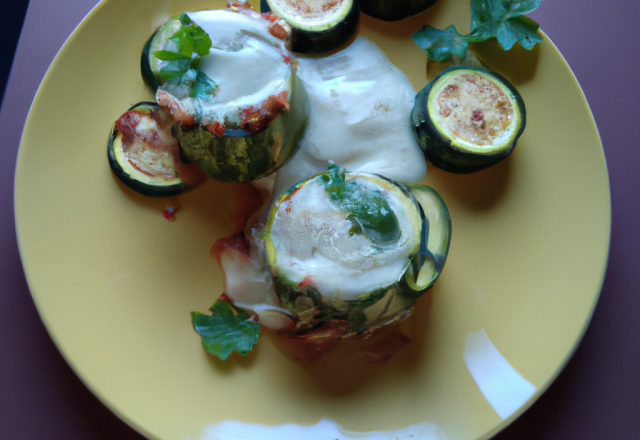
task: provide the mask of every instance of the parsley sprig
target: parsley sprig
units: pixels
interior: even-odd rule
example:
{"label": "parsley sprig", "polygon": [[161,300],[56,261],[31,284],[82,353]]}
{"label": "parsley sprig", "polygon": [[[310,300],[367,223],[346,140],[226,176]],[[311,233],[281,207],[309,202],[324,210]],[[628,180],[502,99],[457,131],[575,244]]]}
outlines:
{"label": "parsley sprig", "polygon": [[208,34],[185,14],[181,14],[178,18],[182,26],[167,41],[172,42],[173,51],[165,49],[154,51],[153,55],[160,60],[165,62],[157,75],[160,79],[175,85],[183,85],[187,86],[189,96],[193,98],[205,98],[217,92],[217,84],[203,72],[197,69],[200,57],[209,54],[212,42]]}
{"label": "parsley sprig", "polygon": [[165,50],[158,50],[153,52],[153,56],[167,63],[162,67],[158,73],[159,78],[163,80],[180,77],[186,73],[191,69],[197,68],[200,57],[208,54],[211,48],[212,42],[209,36],[201,27],[196,24],[185,14],[181,14],[178,18],[183,26],[167,40],[173,43],[176,49],[175,51]]}
{"label": "parsley sprig", "polygon": [[233,350],[243,355],[247,354],[259,340],[260,323],[254,319],[245,311],[233,306],[226,295],[222,295],[210,308],[211,315],[191,311],[192,324],[197,333],[201,335],[203,348],[208,352],[217,356],[222,360],[226,360]]}
{"label": "parsley sprig", "polygon": [[470,0],[471,20],[470,33],[466,35],[460,34],[453,24],[442,30],[426,25],[412,36],[413,40],[426,51],[428,57],[436,61],[445,61],[450,59],[452,55],[463,57],[467,52],[469,43],[481,42],[495,37],[505,50],[509,50],[517,42],[527,49],[531,49],[536,44],[542,42],[542,38],[538,32],[539,24],[523,15],[536,9],[540,4],[541,0]]}

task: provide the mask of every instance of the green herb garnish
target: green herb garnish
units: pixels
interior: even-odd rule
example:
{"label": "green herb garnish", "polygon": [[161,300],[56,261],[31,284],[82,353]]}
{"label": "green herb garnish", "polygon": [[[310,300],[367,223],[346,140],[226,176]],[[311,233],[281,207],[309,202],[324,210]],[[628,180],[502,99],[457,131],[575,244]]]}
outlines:
{"label": "green herb garnish", "polygon": [[191,312],[192,324],[197,333],[201,335],[203,349],[224,361],[234,350],[245,356],[251,350],[258,340],[260,328],[260,323],[253,319],[246,311],[234,307],[224,294],[210,307],[211,315],[207,315],[197,312]]}
{"label": "green herb garnish", "polygon": [[217,90],[217,86],[214,81],[209,78],[203,71],[196,71],[196,77],[192,87],[190,87],[189,92],[189,96],[193,98],[205,98],[209,95],[214,94]]}
{"label": "green herb garnish", "polygon": [[204,72],[194,69],[189,69],[181,76],[168,79],[167,83],[177,86],[183,85],[187,88],[188,96],[192,98],[197,98],[206,99],[209,95],[213,95],[217,92],[218,88],[214,81],[207,76]]}
{"label": "green herb garnish", "polygon": [[158,78],[174,85],[186,85],[189,97],[205,99],[217,92],[217,87],[214,81],[198,68],[200,57],[209,54],[212,42],[206,32],[185,14],[182,14],[175,19],[180,21],[182,27],[166,40],[170,44],[166,46],[175,50],[158,50],[153,52],[154,56],[164,62],[157,74]]}
{"label": "green herb garnish", "polygon": [[158,50],[153,52],[154,57],[166,62],[166,65],[160,70],[159,75],[160,79],[165,80],[178,77],[184,74],[191,68],[196,67],[200,57],[208,54],[212,45],[212,41],[208,35],[201,27],[196,24],[185,14],[181,14],[178,18],[183,26],[166,40],[174,44],[170,45],[177,50]]}
{"label": "green herb garnish", "polygon": [[412,36],[413,40],[426,51],[428,57],[436,61],[445,61],[450,59],[452,55],[463,57],[466,53],[470,43],[482,42],[495,37],[505,50],[509,50],[517,42],[527,49],[531,49],[536,44],[542,42],[542,38],[538,32],[539,24],[523,15],[536,9],[540,4],[541,0],[471,0],[471,22],[469,35],[461,35],[453,25],[441,30],[426,25]]}
{"label": "green herb garnish", "polygon": [[338,208],[347,212],[347,218],[352,224],[351,233],[362,234],[379,246],[389,245],[397,242],[400,238],[401,234],[397,218],[383,195],[378,191],[367,188],[359,184],[355,180],[345,181],[346,171],[333,163],[329,168],[330,174],[322,176],[322,182],[332,201]]}

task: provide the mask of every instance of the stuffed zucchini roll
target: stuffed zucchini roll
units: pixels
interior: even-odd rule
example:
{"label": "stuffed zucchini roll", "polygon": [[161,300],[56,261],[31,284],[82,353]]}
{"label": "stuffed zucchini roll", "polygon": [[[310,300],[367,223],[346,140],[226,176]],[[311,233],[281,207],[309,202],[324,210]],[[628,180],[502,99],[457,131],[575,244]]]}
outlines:
{"label": "stuffed zucchini roll", "polygon": [[151,39],[147,55],[143,55],[143,75],[151,73],[152,77],[147,82],[152,88],[157,81],[156,101],[179,123],[178,138],[184,154],[210,176],[221,181],[245,182],[263,177],[275,171],[291,156],[306,124],[306,100],[304,90],[296,84],[295,65],[282,49],[282,40],[270,33],[271,23],[254,11],[236,12],[229,10],[214,10],[182,14],[166,22]]}
{"label": "stuffed zucchini roll", "polygon": [[[428,249],[429,222],[420,205],[407,187],[377,175],[362,173],[348,173],[336,166],[331,166],[328,172],[321,173],[294,186],[281,197],[271,210],[266,227],[265,242],[268,263],[273,277],[275,290],[281,302],[296,318],[296,335],[319,328],[328,323],[339,324],[342,336],[360,334],[403,318],[409,314],[413,304],[431,285],[437,276],[431,268],[426,269],[430,274],[421,274],[422,266],[434,259]],[[441,271],[448,248],[450,225],[445,205],[438,206],[442,216],[432,227],[446,230],[446,244],[441,261],[430,266]]]}
{"label": "stuffed zucchini roll", "polygon": [[511,153],[524,129],[526,121],[526,113],[524,103],[518,91],[504,78],[496,73],[480,67],[454,66],[443,71],[418,93],[412,115],[414,127],[418,141],[426,157],[433,165],[446,171],[457,173],[470,173],[489,167],[504,159]]}

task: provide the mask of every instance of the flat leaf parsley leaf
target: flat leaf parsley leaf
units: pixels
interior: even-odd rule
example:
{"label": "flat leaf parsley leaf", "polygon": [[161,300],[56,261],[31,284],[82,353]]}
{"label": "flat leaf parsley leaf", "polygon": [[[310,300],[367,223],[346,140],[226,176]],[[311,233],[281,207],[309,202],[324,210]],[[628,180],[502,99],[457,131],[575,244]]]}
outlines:
{"label": "flat leaf parsley leaf", "polygon": [[185,14],[181,14],[179,17],[182,27],[175,32],[167,41],[171,43],[167,45],[174,50],[166,50],[168,49],[154,51],[153,54],[158,59],[166,62],[165,66],[160,70],[159,75],[160,79],[166,80],[179,77],[183,75],[191,68],[195,68],[199,61],[200,57],[208,54],[211,48],[212,42],[209,36],[201,27],[196,24]]}
{"label": "flat leaf parsley leaf", "polygon": [[200,71],[196,71],[196,77],[193,86],[189,90],[190,97],[195,98],[205,98],[209,95],[215,94],[217,90],[217,86],[214,81],[209,78],[204,72]]}
{"label": "flat leaf parsley leaf", "polygon": [[539,24],[523,15],[536,9],[540,4],[541,0],[470,0],[471,18],[470,33],[466,35],[460,34],[453,24],[442,31],[427,25],[412,36],[413,40],[426,51],[428,57],[436,61],[446,61],[453,55],[463,57],[467,51],[469,43],[483,41],[496,37],[498,41],[505,50],[509,50],[517,42],[527,49],[531,49],[536,44],[542,42],[542,38],[538,32]]}
{"label": "flat leaf parsley leaf", "polygon": [[185,86],[189,97],[205,99],[209,97],[209,95],[214,95],[218,92],[218,87],[214,81],[207,76],[204,72],[194,69],[188,69],[180,76],[167,79],[167,83],[177,86]]}
{"label": "flat leaf parsley leaf", "polygon": [[244,310],[236,308],[229,302],[227,297],[224,295],[210,307],[211,315],[191,311],[192,324],[197,333],[201,335],[203,349],[225,361],[232,351],[236,351],[243,355],[247,354],[258,341],[260,324]]}

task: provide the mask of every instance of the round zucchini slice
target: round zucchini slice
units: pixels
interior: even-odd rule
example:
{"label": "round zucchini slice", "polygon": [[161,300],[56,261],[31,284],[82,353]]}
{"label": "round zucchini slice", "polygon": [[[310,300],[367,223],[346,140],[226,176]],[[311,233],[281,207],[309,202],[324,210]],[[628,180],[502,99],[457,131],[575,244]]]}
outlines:
{"label": "round zucchini slice", "polygon": [[454,66],[443,71],[418,93],[412,113],[412,120],[418,141],[428,161],[435,166],[449,172],[458,173],[469,173],[481,170],[491,166],[506,158],[512,151],[526,124],[526,112],[524,102],[515,87],[499,74],[480,67]]}
{"label": "round zucchini slice", "polygon": [[262,13],[270,11],[285,21],[292,29],[290,38],[288,42],[288,47],[292,52],[303,53],[320,53],[334,49],[346,43],[356,32],[359,20],[359,9],[357,0],[264,0],[261,4]]}
{"label": "round zucchini slice", "polygon": [[[275,290],[282,303],[297,319],[295,334],[301,334],[320,327],[329,322],[339,322],[344,331],[342,337],[357,335],[402,319],[409,314],[415,301],[430,287],[443,265],[448,245],[435,250],[437,257],[428,249],[429,221],[418,201],[407,187],[378,175],[363,173],[349,173],[334,165],[329,170],[296,184],[281,196],[270,212],[266,227],[265,242],[268,263],[273,277]],[[442,220],[448,218],[447,207],[442,203],[432,208]],[[438,228],[448,230],[447,234],[440,231],[440,235],[450,235],[450,223],[437,220]],[[426,267],[425,262],[439,259],[436,271]]]}
{"label": "round zucchini slice", "polygon": [[396,21],[404,19],[420,13],[426,10],[436,3],[437,0],[395,0],[391,1],[387,0],[359,0],[361,10],[364,14],[386,21]]}
{"label": "round zucchini slice", "polygon": [[181,159],[177,140],[171,135],[174,120],[154,102],[142,102],[133,106],[116,121],[108,145],[108,157],[110,166],[117,178],[134,191],[149,197],[167,197],[180,194],[200,184],[207,176],[193,164],[187,164]]}

